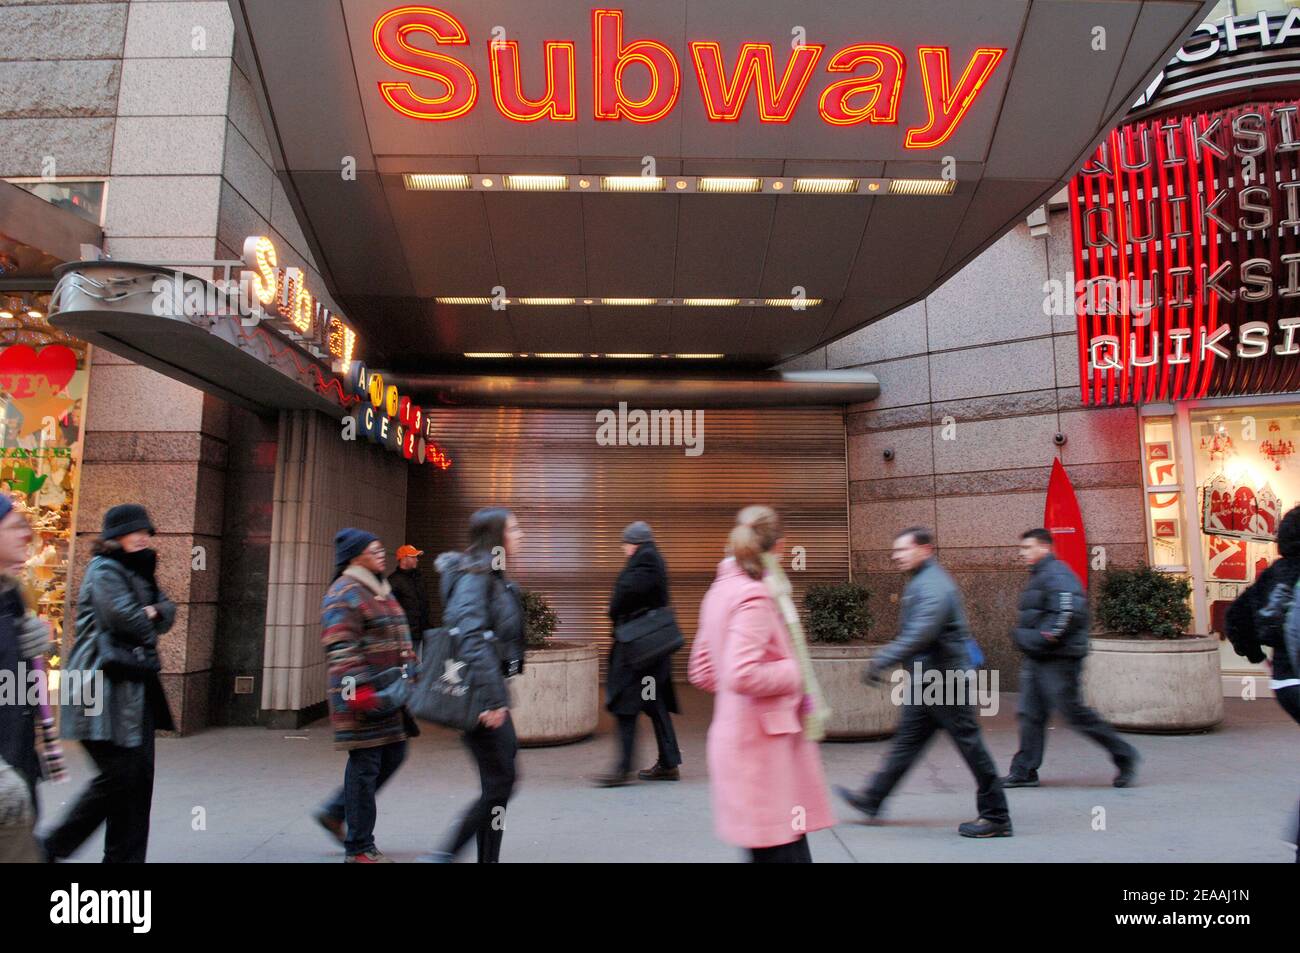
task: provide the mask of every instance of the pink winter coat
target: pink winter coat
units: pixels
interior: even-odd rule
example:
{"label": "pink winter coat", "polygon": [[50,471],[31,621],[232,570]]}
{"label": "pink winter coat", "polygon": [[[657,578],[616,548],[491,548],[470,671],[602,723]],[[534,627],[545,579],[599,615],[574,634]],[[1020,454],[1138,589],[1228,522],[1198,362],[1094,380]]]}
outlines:
{"label": "pink winter coat", "polygon": [[720,562],[716,578],[702,602],[688,673],[692,685],[717,695],[706,746],[716,833],[723,841],[750,849],[788,844],[808,832],[833,826],[835,821],[827,793],[818,747],[804,737],[799,709],[803,698],[802,676],[779,609],[762,582],[749,577],[734,559]]}

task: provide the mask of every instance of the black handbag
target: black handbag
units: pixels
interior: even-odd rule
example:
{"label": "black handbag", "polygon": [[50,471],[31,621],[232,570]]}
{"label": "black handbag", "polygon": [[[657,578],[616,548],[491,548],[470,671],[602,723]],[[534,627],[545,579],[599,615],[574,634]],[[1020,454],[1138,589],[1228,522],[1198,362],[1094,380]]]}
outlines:
{"label": "black handbag", "polygon": [[161,662],[155,647],[138,645],[132,647],[124,646],[116,640],[108,630],[100,628],[95,636],[100,668],[106,678],[117,681],[142,681],[161,671]]}
{"label": "black handbag", "polygon": [[620,644],[622,661],[627,667],[635,669],[646,668],[673,654],[685,644],[671,607],[664,606],[648,610],[615,627],[614,634],[615,640]]}
{"label": "black handbag", "polygon": [[423,639],[420,673],[407,702],[408,711],[419,720],[462,731],[470,731],[479,725],[479,716],[485,709],[470,676],[469,665],[460,659],[460,629],[439,628],[426,631]]}

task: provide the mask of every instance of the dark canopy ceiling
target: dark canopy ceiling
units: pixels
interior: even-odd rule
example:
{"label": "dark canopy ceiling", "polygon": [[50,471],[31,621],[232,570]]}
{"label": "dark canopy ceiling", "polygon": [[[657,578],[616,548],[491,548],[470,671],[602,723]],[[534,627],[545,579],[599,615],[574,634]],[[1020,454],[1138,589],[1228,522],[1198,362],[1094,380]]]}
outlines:
{"label": "dark canopy ceiling", "polygon": [[[773,363],[847,333],[925,295],[1061,185],[1212,4],[1193,0],[631,0],[606,5],[624,10],[624,43],[653,38],[674,51],[682,73],[677,107],[657,122],[600,121],[593,118],[592,8],[590,0],[440,0],[436,5],[464,25],[468,46],[436,46],[427,34],[410,35],[411,45],[455,56],[478,77],[478,99],[471,111],[454,120],[422,121],[388,107],[378,84],[409,81],[417,94],[434,98],[438,84],[394,69],[378,56],[371,31],[398,0],[230,0],[242,43],[258,79],[280,172],[332,294],[362,333],[369,360],[401,371],[462,364],[463,352],[724,353],[732,364]],[[644,156],[653,156],[658,175],[799,176],[937,179],[946,156],[955,161],[956,189],[946,196],[648,194],[407,191],[403,173],[491,173],[642,174]],[[773,44],[778,81],[799,27],[825,49],[790,123],[761,123],[752,93],[738,122],[708,120],[688,43],[716,40],[729,72],[746,40]],[[896,124],[831,125],[817,114],[822,89],[839,77],[824,68],[835,52],[853,43],[889,44],[905,54],[905,71]],[[543,91],[542,42],[575,42],[576,122],[506,120],[493,101],[487,57],[494,30],[518,44],[524,94],[537,99]],[[952,137],[933,149],[905,149],[905,130],[926,124],[920,47],[949,47],[954,84],[978,47],[1007,49]],[[482,306],[437,304],[435,297],[489,295],[568,297],[787,298],[797,285],[823,304],[803,310],[755,307]],[[627,71],[628,97],[641,97],[649,84],[636,65]],[[355,157],[356,179],[341,176],[344,157]]]}

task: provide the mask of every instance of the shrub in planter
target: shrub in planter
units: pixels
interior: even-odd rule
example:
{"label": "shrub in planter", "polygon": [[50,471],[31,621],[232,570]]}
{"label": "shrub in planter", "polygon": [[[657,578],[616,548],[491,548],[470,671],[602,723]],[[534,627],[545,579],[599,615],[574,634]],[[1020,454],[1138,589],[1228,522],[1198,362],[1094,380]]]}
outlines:
{"label": "shrub in planter", "polygon": [[522,590],[522,604],[525,618],[526,646],[533,649],[546,648],[561,620],[542,594],[531,590]]}
{"label": "shrub in planter", "polygon": [[864,639],[871,625],[872,619],[868,604],[870,592],[864,587],[851,583],[815,585],[809,588],[804,597],[804,604],[807,614],[809,642],[825,644],[841,644]]}
{"label": "shrub in planter", "polygon": [[1144,567],[1130,570],[1114,570],[1108,573],[1099,590],[1096,609],[1096,619],[1104,634],[1133,638],[1177,639],[1186,637],[1192,621],[1191,610],[1187,601],[1191,593],[1191,585],[1187,578]]}

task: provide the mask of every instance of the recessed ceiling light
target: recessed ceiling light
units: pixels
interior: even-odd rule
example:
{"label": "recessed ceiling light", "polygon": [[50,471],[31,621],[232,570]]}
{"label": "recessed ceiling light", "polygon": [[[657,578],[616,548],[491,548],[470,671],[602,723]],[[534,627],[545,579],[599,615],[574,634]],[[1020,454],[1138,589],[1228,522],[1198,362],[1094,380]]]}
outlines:
{"label": "recessed ceiling light", "polygon": [[711,307],[726,307],[739,305],[740,300],[736,298],[683,298],[682,304],[688,306]]}
{"label": "recessed ceiling light", "polygon": [[609,353],[604,355],[606,358],[621,359],[647,359],[655,357],[649,353]]}
{"label": "recessed ceiling light", "polygon": [[761,191],[762,179],[754,177],[701,177],[697,183],[697,190],[701,192],[720,193],[749,193]]}
{"label": "recessed ceiling light", "polygon": [[718,359],[725,356],[721,353],[680,353],[672,356],[678,359]]}
{"label": "recessed ceiling light", "polygon": [[805,307],[813,307],[821,305],[824,299],[818,298],[769,298],[764,300],[764,305],[770,307],[789,307],[793,308],[801,305]]}
{"label": "recessed ceiling light", "polygon": [[490,188],[494,187],[494,180],[486,177],[481,179],[481,183],[482,187],[486,188]]}
{"label": "recessed ceiling light", "polygon": [[14,315],[12,311],[6,310],[0,310],[0,319],[9,320],[13,319]]}
{"label": "recessed ceiling light", "polygon": [[522,305],[543,306],[553,306],[572,305],[576,303],[576,299],[571,297],[522,297],[516,300]]}
{"label": "recessed ceiling light", "polygon": [[646,306],[655,305],[658,299],[654,298],[600,298],[600,304],[610,306]]}
{"label": "recessed ceiling light", "polygon": [[466,174],[441,174],[407,173],[403,175],[405,189],[414,191],[425,190],[468,190],[471,186],[470,176]]}
{"label": "recessed ceiling light", "polygon": [[601,187],[603,191],[618,192],[652,192],[664,190],[665,181],[662,177],[652,176],[601,176]]}
{"label": "recessed ceiling light", "polygon": [[42,318],[44,316],[43,312],[35,309],[30,309],[26,312],[29,317],[36,319]]}
{"label": "recessed ceiling light", "polygon": [[583,353],[561,352],[539,352],[534,354],[535,357],[542,358],[574,359],[583,357]]}
{"label": "recessed ceiling light", "polygon": [[888,193],[896,195],[926,196],[949,195],[955,191],[956,180],[948,179],[903,179],[895,178],[890,181]]}
{"label": "recessed ceiling light", "polygon": [[567,175],[543,175],[529,174],[525,175],[509,174],[504,176],[504,185],[508,190],[519,191],[562,191],[568,189],[569,180]]}
{"label": "recessed ceiling light", "polygon": [[683,190],[687,188],[688,184],[685,180],[678,179],[675,183],[675,187],[679,190]]}
{"label": "recessed ceiling light", "polygon": [[814,178],[795,178],[793,191],[802,194],[844,194],[856,192],[860,181],[855,178]]}
{"label": "recessed ceiling light", "polygon": [[464,352],[463,356],[467,358],[474,358],[478,359],[485,358],[509,358],[514,355],[509,352]]}
{"label": "recessed ceiling light", "polygon": [[490,304],[492,299],[485,297],[436,297],[435,302],[440,304],[453,305],[485,305]]}

